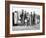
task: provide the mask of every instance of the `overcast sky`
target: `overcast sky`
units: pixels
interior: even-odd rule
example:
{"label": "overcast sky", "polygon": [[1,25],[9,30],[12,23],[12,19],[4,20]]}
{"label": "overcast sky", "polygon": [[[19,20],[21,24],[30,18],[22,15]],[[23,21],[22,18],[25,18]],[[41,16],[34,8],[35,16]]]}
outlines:
{"label": "overcast sky", "polygon": [[34,13],[34,10],[36,14],[39,14],[40,10],[39,8],[30,8],[32,7],[28,8],[22,8],[24,7],[19,8],[13,7],[12,11],[13,9],[13,13],[15,11],[19,11],[21,14],[22,9],[27,12],[29,12],[30,15],[31,12]]}

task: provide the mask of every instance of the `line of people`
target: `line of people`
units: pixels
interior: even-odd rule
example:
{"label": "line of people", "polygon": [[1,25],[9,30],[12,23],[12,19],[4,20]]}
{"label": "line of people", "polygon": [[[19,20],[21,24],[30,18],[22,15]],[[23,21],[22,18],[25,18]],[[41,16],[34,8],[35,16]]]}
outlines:
{"label": "line of people", "polygon": [[26,24],[28,27],[28,25],[32,25],[35,24],[35,12],[34,12],[33,16],[31,11],[30,15],[28,12],[25,11],[25,13],[23,9],[22,11],[22,14],[20,14],[21,19],[20,20],[22,24]]}

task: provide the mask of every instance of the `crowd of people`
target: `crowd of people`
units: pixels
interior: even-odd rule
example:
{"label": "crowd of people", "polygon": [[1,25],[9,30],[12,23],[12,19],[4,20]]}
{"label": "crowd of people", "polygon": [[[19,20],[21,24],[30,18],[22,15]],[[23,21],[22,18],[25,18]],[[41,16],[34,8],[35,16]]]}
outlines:
{"label": "crowd of people", "polygon": [[26,12],[25,10],[25,13],[23,9],[21,14],[20,15],[21,20],[20,18],[20,20],[22,24],[31,25],[35,24],[35,11],[33,15],[31,11],[29,15],[29,12]]}
{"label": "crowd of people", "polygon": [[[40,20],[40,17],[38,15],[36,16],[35,11],[33,12],[33,15],[32,12],[29,13],[30,12],[24,11],[23,9],[21,13],[17,11],[16,11],[13,13],[13,25],[15,21],[15,24],[17,24],[18,25],[19,24],[19,25],[27,25],[28,26],[28,25],[34,25],[37,24],[37,23]],[[18,15],[20,13],[20,15]],[[14,18],[16,18],[14,19]],[[16,15],[17,15],[17,16]],[[37,17],[38,16],[38,17]],[[38,19],[37,19],[38,18]]]}

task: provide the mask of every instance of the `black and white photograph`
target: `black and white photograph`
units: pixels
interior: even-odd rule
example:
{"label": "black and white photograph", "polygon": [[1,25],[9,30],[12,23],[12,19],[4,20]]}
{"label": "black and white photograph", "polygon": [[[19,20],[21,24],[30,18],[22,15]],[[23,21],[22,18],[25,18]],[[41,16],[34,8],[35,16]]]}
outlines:
{"label": "black and white photograph", "polygon": [[[15,30],[15,31],[19,31],[19,30],[39,30],[40,29],[40,15],[36,13],[37,10],[39,11],[39,9],[36,9],[36,11],[35,10],[34,11],[31,11],[30,9],[32,8],[29,9],[29,8],[23,8],[23,9],[19,8],[12,13],[13,25],[14,28],[13,28],[13,32]],[[19,11],[18,9],[20,9]],[[29,11],[28,11],[29,10]]]}
{"label": "black and white photograph", "polygon": [[22,1],[24,2],[20,1],[22,2],[18,1],[6,1],[6,3],[5,8],[6,6],[5,11],[5,37],[14,37],[25,36],[29,36],[40,35],[44,35],[45,33],[45,10],[44,12],[45,8],[44,6],[45,4],[44,3],[40,3],[32,2],[26,2]]}
{"label": "black and white photograph", "polygon": [[42,22],[42,6],[38,6],[28,5],[21,5],[11,4],[10,7],[10,14],[13,16],[10,17],[11,21],[11,25],[13,25],[11,27],[12,31],[19,31],[17,32],[22,31],[24,32],[25,31],[35,32],[34,31],[38,32],[39,30],[39,32],[42,31],[42,24],[41,26]]}

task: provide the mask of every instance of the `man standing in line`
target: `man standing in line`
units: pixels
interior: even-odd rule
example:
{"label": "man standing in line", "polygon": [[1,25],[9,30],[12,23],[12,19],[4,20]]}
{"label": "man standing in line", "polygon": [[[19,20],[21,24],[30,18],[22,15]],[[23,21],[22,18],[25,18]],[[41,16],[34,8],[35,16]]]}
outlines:
{"label": "man standing in line", "polygon": [[34,11],[33,18],[33,25],[35,25],[35,13]]}

